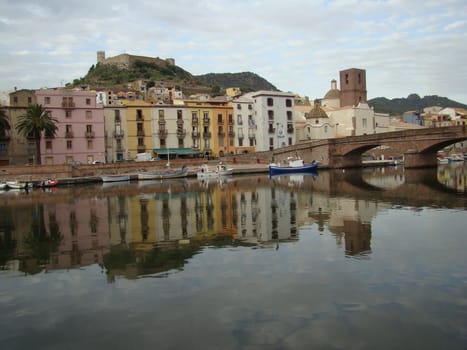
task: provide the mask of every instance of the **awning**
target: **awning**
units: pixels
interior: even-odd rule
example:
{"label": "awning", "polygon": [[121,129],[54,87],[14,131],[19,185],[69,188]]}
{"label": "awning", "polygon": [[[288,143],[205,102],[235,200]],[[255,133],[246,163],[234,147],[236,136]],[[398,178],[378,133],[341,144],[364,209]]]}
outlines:
{"label": "awning", "polygon": [[193,148],[160,148],[156,149],[152,149],[154,153],[161,156],[170,154],[171,155],[185,156],[186,155],[197,155],[201,152],[191,149]]}

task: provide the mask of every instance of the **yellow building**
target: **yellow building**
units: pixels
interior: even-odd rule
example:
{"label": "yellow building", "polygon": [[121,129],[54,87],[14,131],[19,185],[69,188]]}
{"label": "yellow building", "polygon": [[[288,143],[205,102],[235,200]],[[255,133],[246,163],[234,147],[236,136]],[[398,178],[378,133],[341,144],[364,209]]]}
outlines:
{"label": "yellow building", "polygon": [[133,101],[125,100],[123,101],[119,102],[127,107],[126,111],[127,129],[127,159],[135,158],[138,153],[152,152],[153,147],[152,140],[153,129],[152,120],[152,104],[138,100]]}

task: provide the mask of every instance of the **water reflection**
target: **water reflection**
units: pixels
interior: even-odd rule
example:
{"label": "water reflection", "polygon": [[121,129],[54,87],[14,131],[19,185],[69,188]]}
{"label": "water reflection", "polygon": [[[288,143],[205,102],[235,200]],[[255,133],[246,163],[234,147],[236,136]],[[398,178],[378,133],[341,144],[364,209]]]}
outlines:
{"label": "water reflection", "polygon": [[402,168],[375,168],[350,171],[323,171],[316,175],[294,175],[269,178],[265,175],[251,177],[246,176],[217,180],[200,181],[193,179],[152,182],[60,188],[52,192],[32,191],[28,194],[2,194],[0,209],[0,264],[5,269],[15,269],[31,275],[43,270],[67,269],[98,264],[106,271],[109,283],[118,277],[135,278],[154,275],[160,277],[183,269],[187,262],[206,247],[231,246],[250,246],[268,249],[280,249],[280,245],[298,241],[300,234],[306,234],[314,225],[320,235],[329,235],[348,257],[372,258],[372,221],[379,212],[392,208],[420,210],[428,204],[433,206],[466,208],[465,186],[465,167],[441,167],[437,169],[407,171]]}

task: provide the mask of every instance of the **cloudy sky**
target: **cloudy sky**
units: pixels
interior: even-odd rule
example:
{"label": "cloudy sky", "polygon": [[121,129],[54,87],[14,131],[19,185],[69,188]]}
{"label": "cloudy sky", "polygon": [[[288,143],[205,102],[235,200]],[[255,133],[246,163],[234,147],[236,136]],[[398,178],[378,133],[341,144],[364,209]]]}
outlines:
{"label": "cloudy sky", "polygon": [[368,98],[384,96],[388,98],[405,97],[411,93],[444,96],[467,104],[467,0],[426,0],[422,2],[410,0],[338,0],[334,1],[296,0],[135,0],[131,1],[49,0],[0,0],[0,91],[24,88],[56,87],[83,76],[96,61],[96,51],[103,50],[108,58],[122,53],[165,58],[175,58],[177,65],[194,74],[237,72],[250,71],[258,74],[283,91],[289,91],[315,98],[321,98],[329,90],[331,79],[338,79],[338,71],[349,68],[366,69]]}

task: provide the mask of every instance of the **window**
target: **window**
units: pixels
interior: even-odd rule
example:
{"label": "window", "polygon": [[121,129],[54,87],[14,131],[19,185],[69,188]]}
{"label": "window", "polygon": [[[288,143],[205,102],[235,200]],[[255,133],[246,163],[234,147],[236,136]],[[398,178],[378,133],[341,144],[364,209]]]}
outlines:
{"label": "window", "polygon": [[144,146],[144,138],[138,138],[138,146]]}
{"label": "window", "polygon": [[91,99],[90,98],[86,98],[86,105],[91,105]]}
{"label": "window", "polygon": [[198,122],[198,117],[197,112],[192,112],[192,122]]}
{"label": "window", "polygon": [[138,120],[142,120],[143,118],[143,114],[141,109],[137,109],[136,114],[136,116]]}
{"label": "window", "polygon": [[177,110],[177,118],[178,120],[182,120],[183,116],[182,114],[182,110]]}
{"label": "window", "polygon": [[345,77],[345,83],[348,84],[349,84],[349,76],[346,72]]}
{"label": "window", "polygon": [[273,98],[269,98],[271,97],[267,98],[267,106],[273,106],[274,105],[273,102]]}
{"label": "window", "polygon": [[274,111],[270,110],[268,110],[268,120],[274,120]]}
{"label": "window", "polygon": [[18,103],[18,98],[19,97],[15,96],[13,98],[13,103],[16,104]]}
{"label": "window", "polygon": [[237,104],[237,109],[240,110],[241,110],[241,104]]}
{"label": "window", "polygon": [[287,111],[287,119],[288,121],[292,121],[292,112],[291,111]]}
{"label": "window", "polygon": [[92,111],[88,110],[85,112],[85,115],[86,119],[91,119],[92,117]]}
{"label": "window", "polygon": [[362,124],[363,128],[367,128],[367,119],[365,118],[362,119]]}
{"label": "window", "polygon": [[218,124],[222,124],[223,122],[223,118],[222,114],[218,114]]}
{"label": "window", "polygon": [[238,114],[240,115],[237,115],[237,123],[238,125],[242,125],[242,115]]}
{"label": "window", "polygon": [[71,114],[72,116],[71,111],[72,110],[66,110],[65,113],[65,117],[67,118],[71,118]]}
{"label": "window", "polygon": [[229,124],[233,124],[233,115],[231,114],[228,115],[228,120]]}
{"label": "window", "polygon": [[45,98],[44,96],[44,104],[50,104],[50,97],[46,96]]}
{"label": "window", "polygon": [[29,97],[26,99],[28,100],[28,104],[31,104],[32,103],[32,99],[33,98]]}
{"label": "window", "polygon": [[292,100],[291,99],[287,99],[285,100],[286,104],[286,107],[292,107]]}
{"label": "window", "polygon": [[92,133],[92,125],[86,125],[86,132],[88,133]]}
{"label": "window", "polygon": [[164,110],[158,110],[158,113],[159,119],[164,119]]}
{"label": "window", "polygon": [[66,125],[66,133],[70,133],[72,130],[72,125]]}
{"label": "window", "polygon": [[119,123],[121,121],[120,114],[120,110],[114,110],[114,113],[115,123]]}
{"label": "window", "polygon": [[92,139],[88,139],[87,142],[87,149],[92,149],[93,147],[93,141]]}
{"label": "window", "polygon": [[0,155],[1,153],[3,155],[7,153],[7,148],[5,143],[0,143]]}
{"label": "window", "polygon": [[46,148],[47,150],[51,150],[52,148],[52,141],[48,140],[46,142]]}

